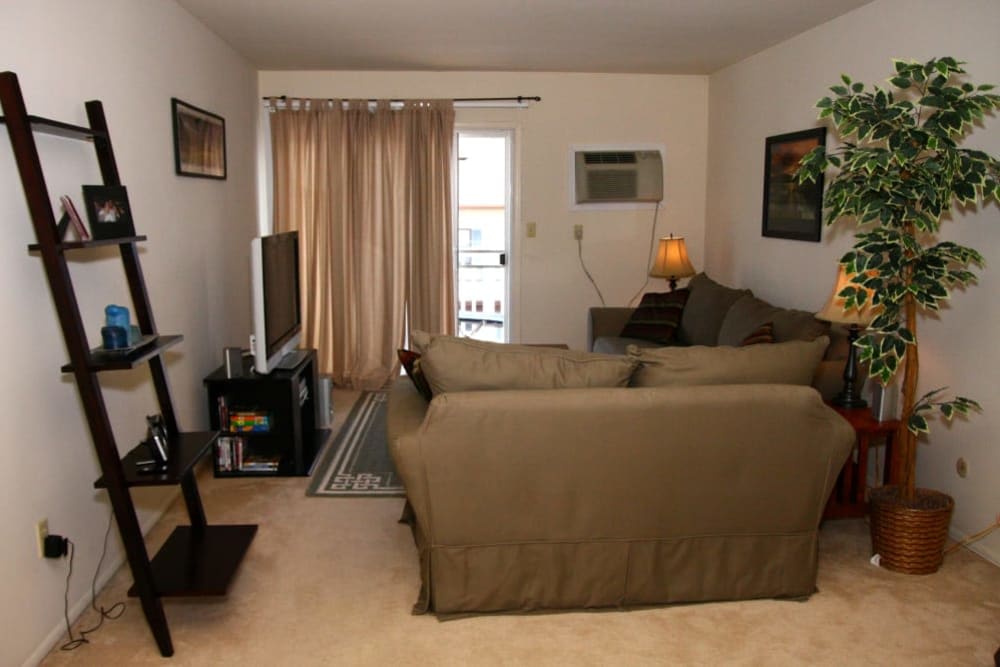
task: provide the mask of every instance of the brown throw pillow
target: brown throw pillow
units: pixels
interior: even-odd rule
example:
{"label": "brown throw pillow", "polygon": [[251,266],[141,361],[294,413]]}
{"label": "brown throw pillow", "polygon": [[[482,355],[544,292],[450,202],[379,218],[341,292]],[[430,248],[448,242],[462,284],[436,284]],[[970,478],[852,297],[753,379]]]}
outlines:
{"label": "brown throw pillow", "polygon": [[745,346],[759,344],[772,344],[775,342],[774,333],[774,322],[768,322],[761,325],[742,340],[739,346]]}
{"label": "brown throw pillow", "polygon": [[677,330],[680,324],[683,310],[690,293],[686,288],[663,293],[646,293],[621,332],[622,337],[653,341],[665,345],[671,344],[675,339]]}
{"label": "brown throw pillow", "polygon": [[407,375],[413,383],[419,393],[429,402],[433,397],[433,394],[429,384],[420,367],[420,361],[421,355],[415,352],[404,349],[397,349],[397,355]]}

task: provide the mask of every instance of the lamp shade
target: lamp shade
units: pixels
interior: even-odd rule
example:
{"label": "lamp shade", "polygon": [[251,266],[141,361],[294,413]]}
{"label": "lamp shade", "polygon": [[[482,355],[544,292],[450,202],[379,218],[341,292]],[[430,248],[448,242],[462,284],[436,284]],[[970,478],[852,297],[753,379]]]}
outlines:
{"label": "lamp shade", "polygon": [[[860,285],[850,282],[853,275],[846,272],[842,264],[839,268],[836,283],[824,307],[815,314],[817,318],[826,321],[866,327],[880,311],[880,307],[872,305],[871,297],[873,291]],[[863,308],[853,308],[849,310],[844,309],[845,298],[838,296],[840,292],[849,285],[868,292],[868,298]]]}
{"label": "lamp shade", "polygon": [[683,237],[660,238],[655,261],[649,273],[650,276],[672,279],[687,277],[695,274],[696,272],[689,259]]}

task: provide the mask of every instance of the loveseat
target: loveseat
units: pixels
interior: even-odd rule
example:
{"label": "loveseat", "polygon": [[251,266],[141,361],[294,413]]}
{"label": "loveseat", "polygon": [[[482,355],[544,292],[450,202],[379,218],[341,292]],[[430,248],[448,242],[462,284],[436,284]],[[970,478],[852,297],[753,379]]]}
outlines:
{"label": "loveseat", "polygon": [[[388,432],[390,452],[406,488],[408,512],[420,560],[421,591],[414,611],[448,614],[613,607],[625,608],[656,604],[756,598],[805,598],[816,590],[818,527],[826,500],[853,443],[853,430],[807,385],[812,370],[800,367],[775,372],[774,359],[799,354],[815,365],[827,340],[725,350],[732,358],[707,370],[680,357],[703,350],[668,349],[663,364],[650,353],[624,356],[491,344],[440,335],[421,345],[420,371],[434,395],[430,403],[405,376],[390,390]],[[800,384],[727,384],[725,368],[738,367],[738,383],[762,376]],[[685,379],[704,384],[672,384]]]}

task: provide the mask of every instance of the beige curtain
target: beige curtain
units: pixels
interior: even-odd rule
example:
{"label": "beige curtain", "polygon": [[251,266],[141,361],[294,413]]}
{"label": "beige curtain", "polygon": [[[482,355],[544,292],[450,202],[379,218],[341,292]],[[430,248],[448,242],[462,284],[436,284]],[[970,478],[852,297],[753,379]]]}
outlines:
{"label": "beige curtain", "polygon": [[433,332],[454,333],[454,278],[452,254],[451,173],[454,110],[451,101],[406,101],[402,109],[393,111],[387,101],[379,101],[372,110],[366,101],[350,101],[345,109],[339,100],[294,100],[270,114],[273,154],[275,231],[299,230],[301,241],[304,345],[318,348],[321,372],[331,374],[338,385],[364,389],[381,388],[397,369],[396,349],[403,345],[406,325]]}

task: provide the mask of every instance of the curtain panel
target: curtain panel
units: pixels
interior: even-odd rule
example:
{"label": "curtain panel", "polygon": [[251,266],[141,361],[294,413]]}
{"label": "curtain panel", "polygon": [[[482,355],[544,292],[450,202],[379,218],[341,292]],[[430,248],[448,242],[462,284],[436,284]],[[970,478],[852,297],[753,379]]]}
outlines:
{"label": "curtain panel", "polygon": [[407,327],[452,334],[454,330],[455,306],[452,243],[451,175],[454,117],[451,100],[410,100],[394,111],[388,101],[378,101],[372,109],[366,100],[297,100],[271,112],[275,232],[298,230],[300,235],[304,344],[318,349],[321,372],[330,374],[337,385],[363,389],[378,389],[399,370],[395,350],[402,346]]}

